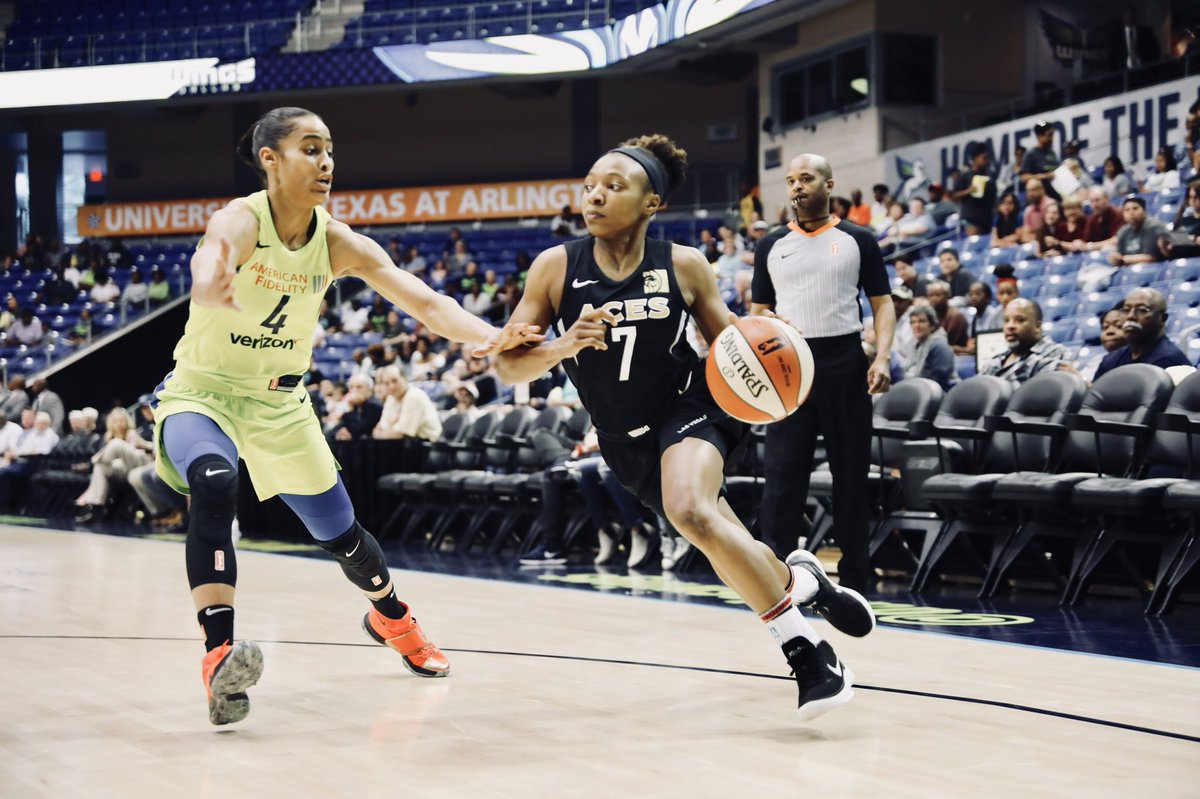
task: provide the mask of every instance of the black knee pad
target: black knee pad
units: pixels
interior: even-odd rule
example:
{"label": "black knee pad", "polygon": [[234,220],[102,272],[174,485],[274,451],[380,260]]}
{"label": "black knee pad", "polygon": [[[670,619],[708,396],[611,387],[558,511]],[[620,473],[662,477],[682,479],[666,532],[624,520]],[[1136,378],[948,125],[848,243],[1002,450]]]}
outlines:
{"label": "black knee pad", "polygon": [[376,539],[356,521],[346,533],[331,541],[318,541],[319,545],[331,554],[341,566],[348,579],[359,589],[369,593],[379,592],[387,586],[391,580],[382,550]]}
{"label": "black knee pad", "polygon": [[189,468],[187,476],[192,498],[186,547],[187,570],[191,587],[212,583],[235,585],[237,573],[231,531],[237,503],[237,466],[219,455],[205,455],[195,460]]}

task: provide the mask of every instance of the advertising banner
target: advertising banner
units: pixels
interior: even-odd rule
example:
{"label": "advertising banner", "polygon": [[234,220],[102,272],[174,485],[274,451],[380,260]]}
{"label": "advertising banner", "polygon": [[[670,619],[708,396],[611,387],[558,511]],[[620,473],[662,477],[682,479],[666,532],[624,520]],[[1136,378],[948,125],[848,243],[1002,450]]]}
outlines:
{"label": "advertising banner", "polygon": [[[565,205],[577,205],[582,189],[581,181],[561,180],[542,180],[519,182],[332,192],[326,208],[334,218],[352,226],[450,222],[554,215]],[[154,202],[120,203],[81,206],[77,212],[77,228],[81,236],[139,236],[193,234],[203,232],[210,216],[232,198],[217,198]]]}

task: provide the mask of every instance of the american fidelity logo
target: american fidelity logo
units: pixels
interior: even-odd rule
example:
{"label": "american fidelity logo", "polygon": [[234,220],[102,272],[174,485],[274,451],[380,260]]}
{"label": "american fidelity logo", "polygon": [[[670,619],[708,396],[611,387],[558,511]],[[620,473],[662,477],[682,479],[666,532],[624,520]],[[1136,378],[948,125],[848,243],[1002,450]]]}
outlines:
{"label": "american fidelity logo", "polygon": [[731,326],[718,336],[718,344],[729,359],[729,363],[721,367],[722,374],[729,380],[741,380],[753,397],[758,398],[768,389],[768,385],[745,360],[738,347],[736,338],[737,334],[736,328]]}

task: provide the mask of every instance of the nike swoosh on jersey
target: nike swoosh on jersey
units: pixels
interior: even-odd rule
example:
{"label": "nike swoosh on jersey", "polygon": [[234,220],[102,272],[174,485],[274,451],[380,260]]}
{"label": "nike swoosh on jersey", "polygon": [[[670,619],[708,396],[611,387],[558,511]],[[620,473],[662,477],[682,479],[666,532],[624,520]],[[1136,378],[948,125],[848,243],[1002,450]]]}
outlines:
{"label": "nike swoosh on jersey", "polygon": [[224,607],[222,608],[208,608],[204,611],[206,616],[211,616],[221,612],[232,611],[232,608],[228,607]]}
{"label": "nike swoosh on jersey", "polygon": [[599,281],[594,279],[592,280],[581,281],[575,278],[572,283],[572,287],[576,289],[586,287],[586,286],[598,283]]}
{"label": "nike swoosh on jersey", "polygon": [[353,555],[357,550],[361,544],[361,539],[353,549],[349,552],[345,554],[345,557],[349,557]]}
{"label": "nike swoosh on jersey", "polygon": [[256,249],[259,248],[268,248],[271,246],[269,245],[258,243],[256,241],[256,246],[255,244]]}

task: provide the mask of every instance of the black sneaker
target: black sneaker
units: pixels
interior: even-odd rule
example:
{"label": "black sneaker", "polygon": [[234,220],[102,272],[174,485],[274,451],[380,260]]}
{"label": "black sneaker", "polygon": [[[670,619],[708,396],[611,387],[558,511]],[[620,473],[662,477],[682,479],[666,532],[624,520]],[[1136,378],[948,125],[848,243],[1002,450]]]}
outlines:
{"label": "black sneaker", "polygon": [[836,629],[850,636],[864,637],[875,628],[875,618],[869,602],[857,591],[837,585],[829,579],[819,561],[812,553],[799,548],[787,557],[786,562],[793,571],[802,569],[812,574],[816,579],[818,586],[816,594],[806,602],[796,602],[803,607],[812,607]]}
{"label": "black sneaker", "polygon": [[564,554],[547,551],[544,547],[539,547],[529,553],[519,558],[519,564],[522,566],[561,566],[567,564],[567,559]]}
{"label": "black sneaker", "polygon": [[802,721],[809,721],[851,700],[854,694],[852,689],[853,673],[842,664],[829,644],[824,641],[814,646],[807,638],[797,637],[785,643],[782,648],[797,681],[799,692],[798,711]]}

